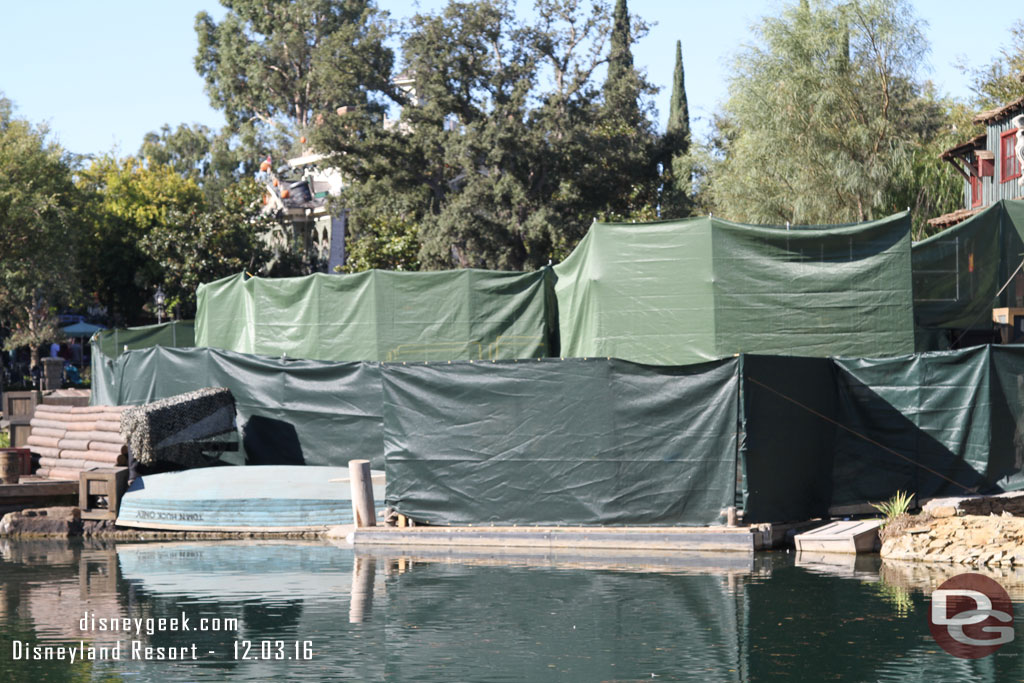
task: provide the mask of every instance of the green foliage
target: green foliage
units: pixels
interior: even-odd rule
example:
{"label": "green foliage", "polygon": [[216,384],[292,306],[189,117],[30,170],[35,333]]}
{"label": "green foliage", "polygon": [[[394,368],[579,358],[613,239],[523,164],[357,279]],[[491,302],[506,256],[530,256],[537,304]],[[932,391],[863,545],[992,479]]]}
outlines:
{"label": "green foliage", "polygon": [[[629,106],[606,106],[593,72],[608,60],[606,49],[613,28],[606,4],[574,0],[540,0],[533,22],[519,21],[503,1],[453,2],[436,14],[417,14],[409,20],[403,43],[404,73],[415,81],[410,93],[382,91],[375,95],[401,105],[401,120],[384,125],[379,109],[364,106],[342,116],[329,116],[314,133],[316,148],[334,153],[332,160],[353,184],[342,204],[354,213],[351,253],[360,254],[359,240],[371,240],[363,252],[376,255],[365,263],[380,263],[380,237],[402,254],[418,240],[420,265],[426,268],[475,267],[498,269],[537,268],[567,255],[598,214],[634,215],[657,202],[656,149],[651,110],[642,100],[653,89],[632,69],[604,90],[635,103],[636,117]],[[647,29],[635,20],[625,39],[627,46]],[[416,233],[394,242],[396,227],[418,226]],[[412,261],[405,255],[400,260],[405,268]]]}
{"label": "green foliage", "polygon": [[0,432],[0,448],[10,448],[10,437],[9,433],[7,429],[2,429]]}
{"label": "green foliage", "polygon": [[883,526],[897,517],[908,513],[911,504],[913,500],[913,494],[901,491],[897,491],[893,497],[886,501],[878,503],[873,503],[870,505],[880,512],[886,517]]}
{"label": "green foliage", "polygon": [[207,199],[192,174],[181,175],[171,165],[143,164],[139,159],[103,157],[78,173],[78,185],[88,198],[80,214],[91,235],[82,255],[92,266],[84,276],[84,286],[108,307],[116,324],[150,323],[155,316],[150,299],[159,285],[168,297],[165,306],[168,316],[187,317],[195,313],[195,291],[198,284],[247,269],[256,271],[270,256],[260,237],[271,227],[260,211],[262,190],[251,178],[227,185],[211,200]]}
{"label": "green foliage", "polygon": [[47,130],[15,117],[12,104],[0,94],[0,178],[7,179],[0,187],[0,325],[12,330],[5,342],[5,349],[27,344],[33,347],[33,363],[38,360],[37,345],[56,339],[55,312],[75,298],[78,261],[76,249],[80,241],[73,215],[77,197],[71,174],[71,162],[66,152],[57,144],[47,139]]}
{"label": "green foliage", "polygon": [[1002,47],[998,56],[989,64],[975,70],[961,64],[960,70],[972,80],[972,89],[976,95],[975,105],[982,110],[1003,106],[1024,96],[1024,20],[1017,20],[1010,29],[1010,44]]}
{"label": "green foliage", "polygon": [[379,79],[390,72],[393,55],[383,43],[388,31],[386,16],[377,11],[373,3],[365,0],[221,0],[229,12],[219,25],[205,11],[197,14],[195,26],[199,44],[194,66],[205,79],[212,106],[224,111],[232,129],[254,120],[292,134],[308,131],[318,117],[343,105],[365,105],[369,88],[388,89],[388,83]]}
{"label": "green foliage", "polygon": [[[735,220],[771,223],[834,223],[872,219],[907,207],[894,204],[926,190],[914,174],[915,165],[940,164],[928,146],[942,127],[942,103],[916,79],[927,47],[920,25],[907,1],[857,0],[850,2],[822,0],[787,7],[780,16],[764,18],[756,28],[758,42],[738,54],[730,81],[730,96],[716,134],[723,160],[712,168],[711,190],[716,214]],[[948,198],[940,193],[922,204],[940,207]]]}

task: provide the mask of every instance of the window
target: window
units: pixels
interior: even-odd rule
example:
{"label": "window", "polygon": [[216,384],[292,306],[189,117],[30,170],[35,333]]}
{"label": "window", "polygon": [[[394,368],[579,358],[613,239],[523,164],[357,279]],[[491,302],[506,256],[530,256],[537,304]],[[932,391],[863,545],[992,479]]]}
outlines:
{"label": "window", "polygon": [[971,203],[971,208],[979,207],[982,203],[982,182],[981,178],[973,174],[970,177]]}
{"label": "window", "polygon": [[1016,139],[1015,135],[1018,129],[1013,129],[1002,134],[1000,138],[1001,182],[1004,182],[1021,177],[1021,169],[1020,162],[1015,155]]}

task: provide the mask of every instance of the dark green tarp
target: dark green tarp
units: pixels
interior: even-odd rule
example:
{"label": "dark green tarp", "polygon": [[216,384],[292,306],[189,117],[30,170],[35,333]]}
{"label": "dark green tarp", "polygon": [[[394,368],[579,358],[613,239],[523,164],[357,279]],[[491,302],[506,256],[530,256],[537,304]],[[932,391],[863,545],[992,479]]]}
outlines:
{"label": "dark green tarp", "polygon": [[295,278],[251,278],[241,274],[199,286],[196,344],[238,352],[334,361],[377,361],[533,358],[557,353],[555,308],[550,269],[529,273],[496,272],[468,269],[452,271],[414,272],[369,271],[350,275],[317,274]]}
{"label": "dark green tarp", "polygon": [[830,506],[880,501],[903,489],[923,496],[1024,489],[1024,346],[994,346],[883,359],[827,359],[749,355],[690,367],[644,366],[618,360],[588,359],[410,364],[290,360],[205,349],[152,348],[123,354],[115,363],[118,402],[136,404],[209,386],[230,387],[237,401],[243,451],[225,459],[250,464],[300,463],[338,466],[360,457],[388,470],[388,502],[415,519],[445,524],[712,524],[721,522],[721,510],[736,501],[738,473],[747,522],[794,521],[825,515]]}
{"label": "dark green tarp", "polygon": [[[992,307],[1024,307],[1024,274],[1019,273],[1008,283],[1024,257],[1024,201],[1002,200],[954,227],[912,245],[915,324],[918,330],[917,351],[938,350],[948,346],[950,339],[944,330],[992,329]],[[1005,284],[1005,291],[996,296]]]}
{"label": "dark green tarp", "polygon": [[274,464],[300,464],[341,466],[356,458],[370,459],[374,468],[383,469],[380,368],[376,363],[323,362],[249,355],[205,348],[179,349],[155,347],[125,354],[115,362],[119,404],[139,404],[211,386],[229,388],[235,398],[241,447],[240,453],[224,455],[224,461],[253,465]]}
{"label": "dark green tarp", "polygon": [[91,341],[91,390],[90,401],[92,405],[117,405],[117,393],[114,376],[114,360],[126,350],[136,350],[159,345],[167,347],[195,347],[195,329],[193,320],[186,321],[172,321],[162,324],[105,330],[94,335]]}
{"label": "dark green tarp", "polygon": [[644,224],[595,224],[567,260],[555,267],[562,356],[616,357],[644,363],[685,364],[743,353],[780,354],[818,357],[904,354],[914,351],[909,214],[903,213],[881,220],[850,225],[785,227],[743,225],[709,217]]}
{"label": "dark green tarp", "polygon": [[735,501],[739,359],[686,367],[641,366],[620,360],[547,360],[522,362],[386,365],[384,373],[384,416],[388,503],[406,515],[435,524],[456,524],[706,525],[722,522],[722,511]]}

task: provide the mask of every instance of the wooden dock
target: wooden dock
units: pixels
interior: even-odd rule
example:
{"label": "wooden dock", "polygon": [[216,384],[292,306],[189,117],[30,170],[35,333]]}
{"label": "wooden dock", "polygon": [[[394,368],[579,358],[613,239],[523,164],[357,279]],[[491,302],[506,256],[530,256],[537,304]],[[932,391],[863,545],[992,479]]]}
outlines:
{"label": "wooden dock", "polygon": [[18,484],[0,484],[0,510],[23,508],[27,506],[42,507],[53,505],[70,505],[77,504],[79,485],[78,481],[53,480],[32,476],[22,475]]}
{"label": "wooden dock", "polygon": [[747,527],[456,527],[426,527],[364,527],[353,531],[352,542],[356,547],[397,546],[408,548],[437,547],[466,548],[618,550],[670,552],[677,551],[723,551],[749,553],[767,546],[761,530]]}
{"label": "wooden dock", "polygon": [[878,530],[884,520],[878,519],[868,519],[856,521],[842,521],[832,522],[795,536],[794,541],[798,552],[838,553],[859,554],[877,552],[879,544]]}

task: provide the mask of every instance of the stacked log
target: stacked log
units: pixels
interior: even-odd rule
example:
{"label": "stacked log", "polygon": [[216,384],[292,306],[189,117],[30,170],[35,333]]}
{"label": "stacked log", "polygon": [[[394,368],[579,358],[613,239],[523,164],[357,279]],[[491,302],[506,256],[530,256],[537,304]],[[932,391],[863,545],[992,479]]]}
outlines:
{"label": "stacked log", "polygon": [[126,466],[127,462],[127,446],[120,430],[121,413],[128,406],[94,406],[80,407],[40,404],[36,408],[30,423],[31,427],[27,445],[39,458],[40,469],[35,474],[46,478],[78,480],[82,471]]}

